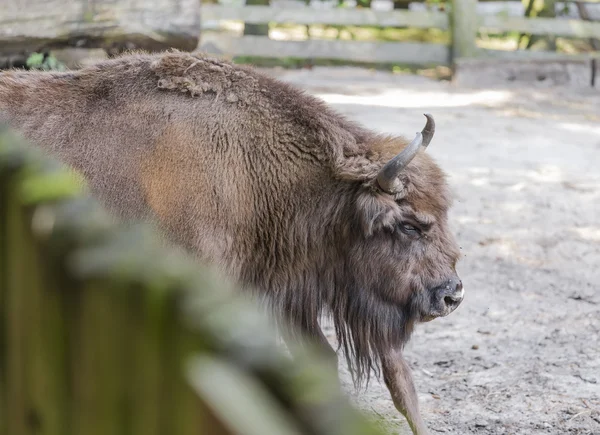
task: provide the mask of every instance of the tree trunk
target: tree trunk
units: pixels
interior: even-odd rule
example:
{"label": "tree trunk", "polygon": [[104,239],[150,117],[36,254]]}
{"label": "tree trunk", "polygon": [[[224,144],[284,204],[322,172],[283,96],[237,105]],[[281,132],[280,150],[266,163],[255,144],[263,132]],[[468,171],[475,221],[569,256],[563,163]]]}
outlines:
{"label": "tree trunk", "polygon": [[403,9],[405,10],[409,8],[410,1],[404,0],[393,0],[393,9],[397,10],[398,9]]}
{"label": "tree trunk", "polygon": [[[546,50],[552,51],[556,51],[556,37],[552,35],[531,35],[526,48],[531,48],[534,44],[538,44],[542,48]],[[547,18],[556,18],[556,0],[543,0],[541,8],[537,10],[536,17]],[[535,0],[531,0],[532,2]]]}
{"label": "tree trunk", "polygon": [[[582,20],[588,21],[592,21],[592,20],[586,8],[586,4],[580,1],[575,2],[580,16]],[[591,78],[591,86],[595,87],[597,80],[598,82],[597,74],[599,67],[597,59],[592,59],[591,62],[592,73]],[[600,50],[600,41],[594,38],[590,38],[590,44],[594,50]]]}
{"label": "tree trunk", "polygon": [[[254,24],[246,23],[244,29],[244,35],[249,35],[268,36],[269,32],[269,27],[268,23],[262,24]],[[269,6],[269,0],[246,0],[246,5],[258,5]]]}

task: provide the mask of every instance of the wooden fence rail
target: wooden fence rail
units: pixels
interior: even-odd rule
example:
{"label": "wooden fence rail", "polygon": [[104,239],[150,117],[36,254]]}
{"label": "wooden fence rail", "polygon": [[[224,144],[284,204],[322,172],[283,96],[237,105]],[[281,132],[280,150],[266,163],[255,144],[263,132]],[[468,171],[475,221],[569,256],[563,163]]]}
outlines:
{"label": "wooden fence rail", "polygon": [[329,365],[317,353],[295,349],[298,359],[293,361],[282,353],[258,309],[239,297],[228,283],[210,271],[201,269],[186,257],[163,246],[149,227],[115,225],[86,194],[68,171],[31,149],[7,130],[0,128],[0,434],[21,435],[161,435],[303,435],[373,435],[381,433],[343,399]]}
{"label": "wooden fence rail", "polygon": [[271,22],[301,24],[332,24],[348,26],[369,26],[396,27],[407,26],[419,28],[434,28],[449,29],[449,23],[447,14],[443,12],[431,11],[414,11],[406,10],[380,11],[369,9],[360,9],[340,8],[316,10],[309,7],[300,7],[288,8],[264,6],[255,6],[251,5],[240,7],[226,5],[206,4],[201,7],[203,21],[218,20],[238,20],[250,23],[259,24]]}
{"label": "wooden fence rail", "polygon": [[146,0],[142,2],[135,0],[96,0],[92,2],[85,0],[19,0],[17,1],[0,1],[0,57],[18,54],[24,51],[36,51],[45,49],[69,46],[88,47],[101,47],[109,50],[126,48],[130,44],[148,50],[163,50],[174,46],[183,50],[193,50],[197,44],[200,25],[200,3],[196,0]]}
{"label": "wooden fence rail", "polygon": [[[583,38],[600,38],[600,23],[581,20],[552,18],[530,18],[494,15],[477,15],[477,0],[452,0],[448,12],[405,10],[382,11],[344,8],[316,9],[309,7],[239,6],[208,4],[202,6],[201,15],[204,23],[219,21],[239,21],[256,24],[270,23],[311,25],[324,24],[339,26],[364,26],[434,28],[450,32],[451,44],[404,42],[393,42],[330,40],[313,39],[298,41],[283,41],[253,36],[236,37],[219,32],[203,31],[201,38],[201,47],[204,51],[231,56],[288,57],[322,59],[343,59],[366,62],[386,62],[422,65],[450,65],[461,59],[489,58],[514,59],[571,59],[570,55],[551,52],[487,50],[477,47],[476,38],[481,30],[504,32],[513,31],[533,34]],[[600,52],[595,51],[578,57],[587,59],[600,58]]]}

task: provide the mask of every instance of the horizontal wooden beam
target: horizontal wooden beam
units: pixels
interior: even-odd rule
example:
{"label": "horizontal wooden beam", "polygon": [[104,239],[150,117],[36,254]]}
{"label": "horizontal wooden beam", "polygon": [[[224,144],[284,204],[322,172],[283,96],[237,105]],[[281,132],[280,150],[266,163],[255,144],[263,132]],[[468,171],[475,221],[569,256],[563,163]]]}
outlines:
{"label": "horizontal wooden beam", "polygon": [[479,17],[480,23],[480,28],[491,29],[501,31],[516,31],[525,33],[586,38],[600,38],[600,22],[587,22],[582,20],[566,19],[542,18],[529,18],[509,16],[484,15]]}
{"label": "horizontal wooden beam", "polygon": [[[368,9],[349,9],[343,8],[323,9],[316,9],[305,6],[293,7],[257,6],[245,6],[241,7],[211,4],[202,5],[202,22],[225,20],[232,20],[255,24],[272,22],[279,23],[289,23],[309,25],[317,24],[394,27],[437,28],[445,30],[449,28],[449,16],[446,12],[401,10],[391,11],[379,11]],[[512,16],[480,15],[478,19],[480,28],[502,31],[515,31],[527,33],[586,38],[600,38],[600,22],[588,22],[581,20],[545,18],[529,18]]]}
{"label": "horizontal wooden beam", "polygon": [[494,87],[498,85],[518,85],[537,86],[543,83],[543,86],[565,86],[575,88],[590,89],[592,80],[592,63],[590,58],[585,59],[574,56],[548,56],[544,58],[514,56],[501,58],[457,59],[455,63],[453,82],[460,86],[477,87]]}
{"label": "horizontal wooden beam", "polygon": [[150,50],[163,50],[173,47],[185,50],[193,50],[198,42],[200,31],[200,6],[198,0],[146,0],[142,2],[135,0],[93,0],[95,1],[32,0],[0,1],[0,55],[26,51],[34,51],[50,47],[72,46],[109,48],[117,45],[130,46]]}
{"label": "horizontal wooden beam", "polygon": [[[473,62],[477,62],[483,59],[498,60],[521,60],[530,61],[534,60],[539,61],[552,61],[556,62],[563,61],[587,61],[593,59],[600,59],[600,51],[578,54],[570,54],[545,51],[521,50],[511,51],[487,49],[478,49],[477,54],[472,60]],[[465,63],[471,60],[463,58],[459,61]]]}
{"label": "horizontal wooden beam", "polygon": [[332,59],[371,63],[393,63],[423,65],[447,65],[450,61],[450,49],[447,45],[423,43],[400,43],[360,41],[326,40],[281,41],[262,36],[252,36],[248,35],[241,37],[206,32],[202,34],[199,50],[209,53],[228,56],[250,56],[276,58],[290,57],[297,58]]}
{"label": "horizontal wooden beam", "polygon": [[208,4],[201,7],[202,21],[221,20],[236,20],[256,24],[272,22],[278,23],[343,25],[397,27],[435,28],[448,29],[449,25],[448,14],[441,12],[417,11],[377,11],[369,9],[348,9],[344,8],[326,9],[316,9],[304,6],[300,7],[286,8],[270,6],[246,6],[240,7]]}

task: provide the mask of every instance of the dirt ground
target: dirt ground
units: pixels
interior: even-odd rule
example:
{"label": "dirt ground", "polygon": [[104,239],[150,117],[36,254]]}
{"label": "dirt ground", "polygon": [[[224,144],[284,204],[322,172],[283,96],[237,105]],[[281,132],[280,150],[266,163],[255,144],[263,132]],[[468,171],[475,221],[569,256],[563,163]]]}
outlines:
{"label": "dirt ground", "polygon": [[[339,110],[382,132],[399,133],[412,137],[424,124],[423,112],[433,113],[437,124],[437,133],[428,150],[448,173],[457,199],[450,217],[464,255],[458,269],[467,292],[463,304],[452,315],[420,326],[405,351],[413,370],[424,417],[432,433],[465,434],[600,434],[600,91],[540,88],[468,89],[414,75],[398,75],[351,68],[316,68],[311,71],[271,71],[281,78],[299,85],[330,103]],[[384,386],[374,381],[366,392],[353,393],[346,371],[342,380],[360,407],[374,414],[395,434],[407,433],[404,419],[396,412]],[[333,341],[331,327],[326,330]]]}

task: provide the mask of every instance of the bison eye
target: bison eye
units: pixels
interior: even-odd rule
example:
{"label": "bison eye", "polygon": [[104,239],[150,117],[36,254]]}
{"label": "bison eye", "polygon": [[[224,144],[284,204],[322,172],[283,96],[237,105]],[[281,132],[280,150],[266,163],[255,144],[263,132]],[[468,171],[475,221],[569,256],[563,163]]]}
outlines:
{"label": "bison eye", "polygon": [[421,230],[417,227],[411,224],[406,222],[402,222],[401,224],[400,222],[400,228],[402,232],[409,235],[418,236],[421,234]]}

